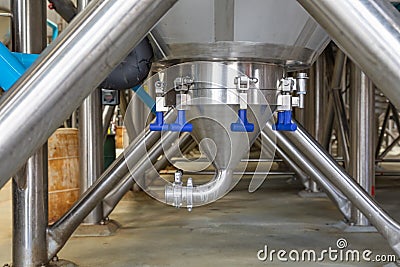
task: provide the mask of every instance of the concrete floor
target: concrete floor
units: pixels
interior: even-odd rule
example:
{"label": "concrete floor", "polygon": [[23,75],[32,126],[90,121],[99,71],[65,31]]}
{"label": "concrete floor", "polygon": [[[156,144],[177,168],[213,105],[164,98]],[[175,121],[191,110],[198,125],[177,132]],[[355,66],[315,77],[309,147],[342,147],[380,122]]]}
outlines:
{"label": "concrete floor", "polygon": [[[282,263],[277,260],[261,262],[257,258],[257,252],[266,245],[271,249],[297,249],[301,251],[305,249],[313,249],[318,252],[329,247],[336,248],[337,238],[345,238],[348,243],[348,248],[361,250],[368,249],[372,250],[374,254],[393,254],[386,242],[378,233],[346,233],[334,226],[343,218],[328,199],[299,198],[297,194],[302,187],[296,182],[289,182],[287,177],[274,177],[267,180],[259,190],[251,194],[247,192],[248,179],[244,179],[232,192],[217,202],[207,206],[196,208],[191,212],[166,206],[150,198],[144,193],[129,192],[110,217],[119,222],[122,226],[113,237],[77,237],[70,239],[58,257],[70,260],[82,266],[234,266],[285,266],[289,265],[306,266],[381,266],[386,265],[381,263],[351,263],[326,261],[315,263],[304,262],[298,263]],[[9,187],[0,190],[0,215],[2,219],[0,234],[0,263],[11,263],[11,205]],[[378,180],[377,199],[400,221],[400,212],[397,208],[400,189],[400,179],[391,178]]]}

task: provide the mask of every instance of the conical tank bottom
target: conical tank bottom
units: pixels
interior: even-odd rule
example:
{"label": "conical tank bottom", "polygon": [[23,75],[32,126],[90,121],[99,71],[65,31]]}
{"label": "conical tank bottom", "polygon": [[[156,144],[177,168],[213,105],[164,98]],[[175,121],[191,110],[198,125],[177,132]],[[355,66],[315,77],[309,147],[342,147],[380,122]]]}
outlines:
{"label": "conical tank bottom", "polygon": [[193,130],[192,135],[199,144],[200,149],[214,165],[218,170],[227,169],[235,169],[238,165],[242,158],[246,158],[251,146],[266,123],[267,120],[271,118],[272,112],[268,105],[249,105],[247,111],[248,122],[254,124],[254,132],[233,132],[231,129],[231,124],[238,121],[238,105],[214,104],[192,105],[187,112],[188,118],[193,125]]}

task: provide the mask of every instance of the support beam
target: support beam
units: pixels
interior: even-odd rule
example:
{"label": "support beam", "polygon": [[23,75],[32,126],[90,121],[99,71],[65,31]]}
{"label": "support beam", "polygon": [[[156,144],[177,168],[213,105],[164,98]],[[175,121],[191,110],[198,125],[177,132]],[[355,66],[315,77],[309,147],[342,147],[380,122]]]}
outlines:
{"label": "support beam", "polygon": [[[298,129],[294,132],[288,132],[285,134],[293,145],[304,152],[305,157],[317,167],[333,185],[341,191],[369,220],[377,229],[388,242],[396,254],[400,256],[400,226],[390,215],[386,213],[370,195],[361,187],[357,183],[353,178],[349,176],[346,172],[321,146],[317,141],[304,130],[302,126],[298,124]],[[272,127],[272,123],[268,122],[267,126],[268,128]]]}
{"label": "support beam", "polygon": [[[309,190],[310,184],[310,176],[307,174],[288,156],[286,154],[280,147],[279,145],[276,146],[274,142],[273,142],[268,138],[269,139],[264,139],[264,140],[269,147],[265,148],[271,151],[271,147],[275,147],[275,152],[278,157],[294,171],[296,176],[301,182],[305,188],[305,190]],[[261,149],[262,149],[262,144],[263,144],[262,140],[259,139],[263,137],[261,133],[260,137],[255,140],[255,144]]]}
{"label": "support beam", "polygon": [[266,144],[272,146],[270,145],[274,145],[273,139],[276,138],[279,148],[283,151],[301,168],[311,176],[315,180],[337,207],[347,221],[351,219],[351,205],[348,199],[344,196],[342,192],[335,187],[329,180],[325,173],[321,172],[314,163],[309,160],[305,155],[307,152],[298,148],[292,144],[286,135],[282,132],[276,132],[272,130],[272,125],[270,121],[261,133],[262,138],[267,141]]}
{"label": "support beam", "polygon": [[[12,258],[13,266],[28,267],[43,266],[47,264],[46,235],[48,220],[48,191],[47,142],[32,156],[29,159],[26,164],[13,179],[12,187],[13,203],[13,237]],[[46,35],[47,31],[46,24],[46,0],[33,1],[25,0],[12,0],[12,18],[13,50],[17,52],[30,53],[40,53],[47,45]]]}
{"label": "support beam", "polygon": [[[79,109],[79,137],[80,183],[80,195],[83,195],[88,188],[95,183],[96,179],[100,176],[103,171],[104,166],[103,153],[103,134],[102,115],[101,92],[100,88],[96,88],[83,102]],[[102,206],[100,202],[99,205],[95,207],[85,219],[83,223],[92,225],[95,224],[99,224],[103,219]],[[88,0],[77,0],[78,12],[82,12],[86,8],[90,1]]]}
{"label": "support beam", "polygon": [[[333,93],[331,93],[328,102],[326,110],[325,109],[326,117],[325,122],[323,126],[323,130],[321,142],[322,146],[328,150],[330,142],[332,133],[334,118],[335,111],[334,104],[334,100]],[[332,78],[330,89],[333,90],[340,88],[341,84],[343,71],[345,66],[346,58],[343,52],[339,50],[336,55],[333,69]]]}
{"label": "support beam", "polygon": [[[304,125],[311,135],[315,137],[318,142],[321,142],[323,123],[326,118],[325,113],[325,106],[324,99],[328,92],[325,89],[325,55],[321,55],[317,60],[312,67],[310,71],[310,89],[306,96],[305,111]],[[305,190],[315,193],[320,191],[317,184],[313,179],[309,179],[309,187]]]}
{"label": "support beam", "polygon": [[[375,179],[374,135],[375,127],[374,89],[372,83],[366,75],[353,63],[351,63],[350,99],[351,127],[351,159],[350,172],[352,176],[357,182],[368,194],[372,195]],[[357,226],[369,226],[370,224],[366,216],[356,208],[354,206],[352,213],[352,222]]]}
{"label": "support beam", "polygon": [[363,0],[344,0],[340,1],[320,0],[297,0],[327,32],[338,45],[365,73],[373,82],[390,100],[397,108],[400,108],[400,90],[398,85],[400,84],[400,13],[393,7],[389,1]]}
{"label": "support beam", "polygon": [[[96,181],[96,183],[87,190],[83,196],[73,205],[69,211],[49,228],[47,237],[48,243],[48,258],[52,259],[65,244],[75,230],[84,219],[106,196],[121,180],[129,171],[128,166],[133,166],[142,160],[146,160],[148,146],[153,146],[161,136],[161,132],[152,132],[147,129],[133,141],[130,144],[120,156],[112,163]],[[165,117],[165,119],[168,123],[174,116],[174,112],[170,112]]]}
{"label": "support beam", "polygon": [[[103,161],[103,132],[102,117],[101,94],[101,89],[96,89],[85,99],[79,110],[79,129],[80,175],[80,195],[83,195],[88,188],[95,183],[96,179],[102,174],[104,166]],[[99,224],[103,219],[102,205],[100,203],[85,219],[83,223],[88,224]]]}
{"label": "support beam", "polygon": [[2,135],[0,142],[0,188],[18,171],[31,155],[45,143],[47,139],[67,118],[82,102],[107,76],[113,69],[139,42],[145,35],[172,6],[178,0],[93,0],[86,9],[75,18],[67,28],[42,54],[37,61],[16,83],[0,101],[0,131]]}

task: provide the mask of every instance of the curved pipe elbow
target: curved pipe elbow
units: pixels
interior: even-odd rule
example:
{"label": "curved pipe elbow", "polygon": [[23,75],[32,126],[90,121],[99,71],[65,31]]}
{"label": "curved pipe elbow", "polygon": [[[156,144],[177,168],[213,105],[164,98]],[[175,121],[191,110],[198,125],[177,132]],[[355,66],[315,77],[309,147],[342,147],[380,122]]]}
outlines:
{"label": "curved pipe elbow", "polygon": [[233,173],[232,170],[225,169],[223,170],[217,170],[213,179],[207,183],[202,185],[192,187],[186,186],[179,186],[168,184],[165,188],[165,202],[170,205],[178,207],[187,207],[189,208],[208,204],[217,200],[224,196],[231,189],[232,183],[232,177]]}

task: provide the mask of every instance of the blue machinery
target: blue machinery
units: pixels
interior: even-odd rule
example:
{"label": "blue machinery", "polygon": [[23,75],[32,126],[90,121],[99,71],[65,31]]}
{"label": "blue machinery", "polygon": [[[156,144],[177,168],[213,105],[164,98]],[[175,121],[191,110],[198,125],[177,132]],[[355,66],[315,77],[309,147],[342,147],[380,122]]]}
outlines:
{"label": "blue machinery", "polygon": [[[8,91],[11,87],[33,63],[40,55],[14,52],[10,52],[4,44],[0,43],[0,69],[2,74],[0,81],[0,86],[4,91]],[[57,24],[47,19],[47,24],[52,30],[52,40],[56,39],[59,33]]]}

